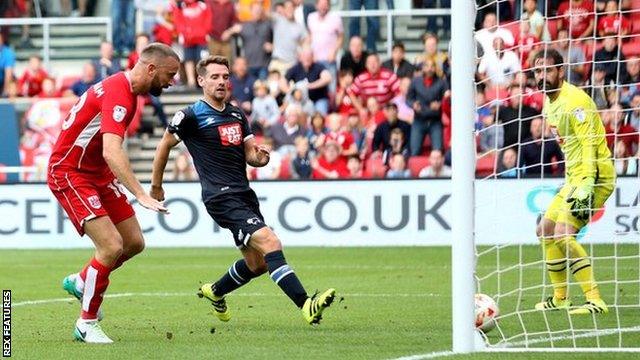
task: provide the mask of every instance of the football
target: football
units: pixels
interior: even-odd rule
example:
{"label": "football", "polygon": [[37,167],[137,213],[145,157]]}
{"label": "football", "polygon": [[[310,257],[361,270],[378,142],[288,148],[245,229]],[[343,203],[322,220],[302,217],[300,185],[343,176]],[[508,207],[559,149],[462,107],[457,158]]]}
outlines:
{"label": "football", "polygon": [[490,296],[483,294],[475,294],[475,324],[476,328],[484,333],[487,333],[493,329],[496,325],[496,319],[499,315],[499,311],[498,307],[496,303]]}

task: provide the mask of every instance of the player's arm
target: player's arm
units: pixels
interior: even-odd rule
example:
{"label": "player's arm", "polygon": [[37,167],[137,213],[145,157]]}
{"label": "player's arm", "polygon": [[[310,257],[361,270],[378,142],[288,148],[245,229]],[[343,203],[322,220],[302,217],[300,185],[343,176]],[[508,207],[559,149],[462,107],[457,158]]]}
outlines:
{"label": "player's arm", "polygon": [[150,196],[159,201],[164,201],[164,191],[162,187],[164,173],[168,160],[170,150],[182,141],[190,136],[193,131],[193,122],[195,116],[190,108],[188,107],[176,112],[168,125],[167,129],[157,147],[153,163]]}
{"label": "player's arm", "polygon": [[258,145],[254,137],[252,136],[245,140],[244,145],[246,163],[254,167],[262,167],[268,164],[270,159],[270,155],[268,149],[262,145]]}
{"label": "player's arm", "polygon": [[100,132],[102,136],[103,143],[102,154],[105,161],[113,173],[118,179],[136,198],[139,204],[148,209],[159,212],[167,212],[167,209],[159,202],[147,195],[132,170],[128,156],[122,146],[126,131],[127,118],[134,116],[133,106],[126,92],[119,88],[115,83],[105,84],[105,94],[101,106],[101,115],[102,119]]}
{"label": "player's arm", "polygon": [[162,186],[163,182],[163,177],[171,149],[181,142],[172,134],[166,130],[156,149],[153,163],[150,196],[159,201],[164,201],[164,191]]}
{"label": "player's arm", "polygon": [[566,201],[572,204],[572,208],[576,217],[582,219],[588,219],[591,213],[593,190],[597,168],[596,161],[596,150],[598,142],[605,134],[598,134],[596,130],[596,124],[600,119],[594,106],[580,107],[575,108],[569,116],[573,129],[581,148],[581,156],[582,170],[580,182],[568,196]]}
{"label": "player's arm", "polygon": [[103,157],[111,170],[122,184],[133,194],[141,205],[148,209],[160,212],[167,212],[167,209],[159,202],[147,195],[132,170],[129,159],[122,146],[123,138],[116,134],[107,132],[103,134]]}

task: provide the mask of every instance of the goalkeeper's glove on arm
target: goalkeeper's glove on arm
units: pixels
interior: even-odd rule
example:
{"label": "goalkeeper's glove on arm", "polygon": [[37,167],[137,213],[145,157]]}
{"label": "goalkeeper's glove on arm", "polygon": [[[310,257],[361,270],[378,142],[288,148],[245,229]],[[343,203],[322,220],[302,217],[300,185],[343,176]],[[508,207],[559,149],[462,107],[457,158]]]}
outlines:
{"label": "goalkeeper's glove on arm", "polygon": [[585,221],[589,219],[592,210],[593,194],[595,179],[591,177],[588,177],[583,179],[581,183],[573,188],[566,198],[567,203],[570,203],[573,216],[580,220]]}

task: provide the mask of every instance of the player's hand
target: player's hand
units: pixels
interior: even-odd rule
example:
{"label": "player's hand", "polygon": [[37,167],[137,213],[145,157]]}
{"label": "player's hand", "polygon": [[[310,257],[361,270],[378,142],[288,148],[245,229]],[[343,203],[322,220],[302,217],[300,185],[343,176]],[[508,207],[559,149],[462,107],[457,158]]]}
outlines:
{"label": "player's hand", "polygon": [[153,198],[149,195],[145,194],[143,194],[137,197],[137,199],[138,203],[145,208],[156,212],[169,214],[167,213],[169,213],[167,208],[160,202]]}
{"label": "player's hand", "polygon": [[256,150],[256,155],[259,161],[265,165],[269,162],[270,158],[270,153],[268,148],[262,145],[255,144],[257,145],[254,145],[255,152]]}
{"label": "player's hand", "polygon": [[160,202],[164,201],[165,199],[164,190],[162,186],[156,186],[152,185],[151,188],[150,192],[150,196],[154,199]]}
{"label": "player's hand", "polygon": [[567,203],[571,204],[572,215],[581,220],[588,220],[591,214],[592,208],[593,190],[595,182],[594,178],[590,177],[583,179],[581,183],[573,188],[566,198]]}

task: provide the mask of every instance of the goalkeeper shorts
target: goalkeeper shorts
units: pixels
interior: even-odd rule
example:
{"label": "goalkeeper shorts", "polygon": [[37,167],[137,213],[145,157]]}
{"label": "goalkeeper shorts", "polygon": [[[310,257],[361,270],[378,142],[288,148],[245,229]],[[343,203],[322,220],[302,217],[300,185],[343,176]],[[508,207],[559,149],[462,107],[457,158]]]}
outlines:
{"label": "goalkeeper shorts", "polygon": [[[578,230],[585,226],[589,221],[589,219],[585,220],[578,219],[572,215],[571,208],[571,204],[565,200],[575,185],[566,182],[555,196],[544,214],[544,218],[552,221],[555,223],[564,223],[569,224]],[[602,209],[606,201],[612,193],[615,186],[615,178],[599,178],[594,187],[593,206],[591,215]]]}

